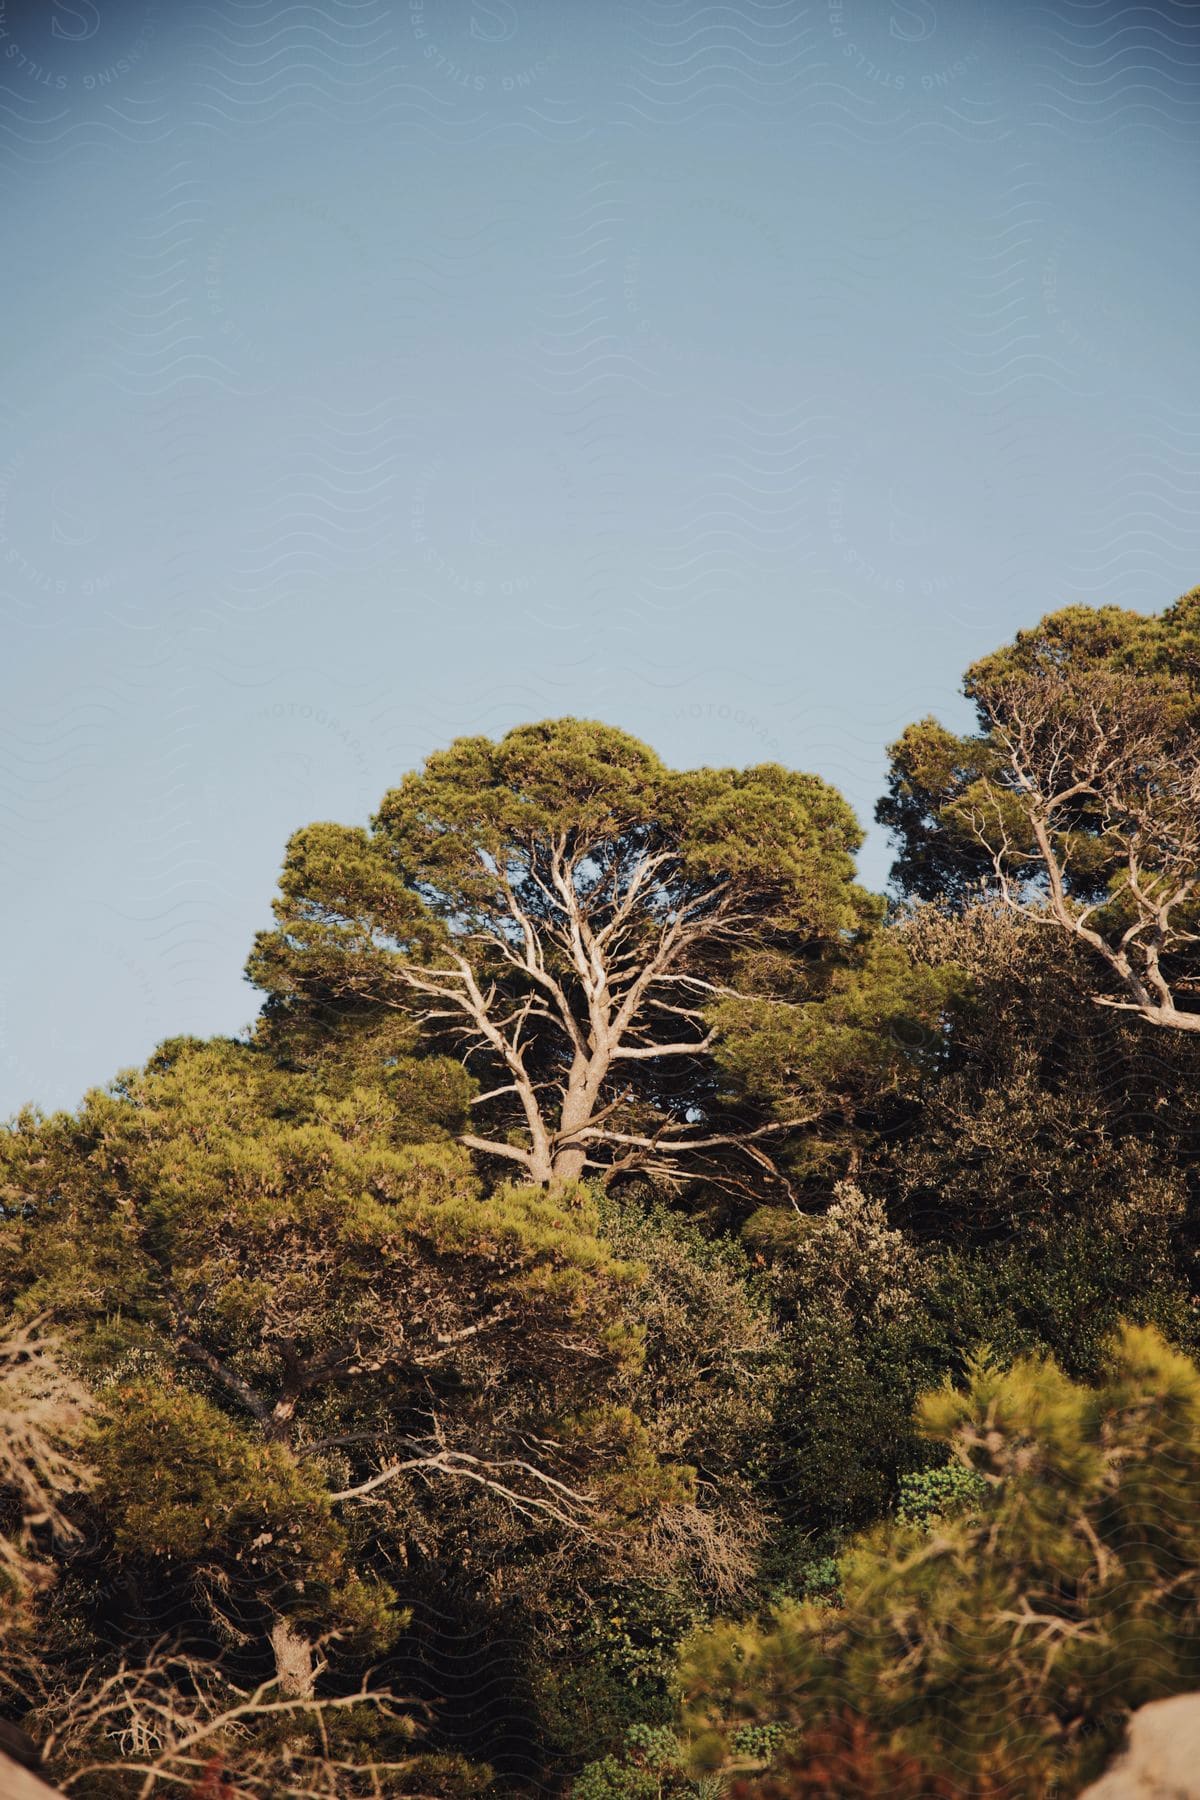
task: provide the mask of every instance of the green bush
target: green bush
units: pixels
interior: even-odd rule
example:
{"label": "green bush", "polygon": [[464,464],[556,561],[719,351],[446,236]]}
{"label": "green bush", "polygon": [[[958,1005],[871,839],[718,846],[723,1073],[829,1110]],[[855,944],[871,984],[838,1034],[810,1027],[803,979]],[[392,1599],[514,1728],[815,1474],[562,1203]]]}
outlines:
{"label": "green bush", "polygon": [[949,1462],[943,1465],[907,1474],[901,1478],[895,1516],[903,1523],[931,1527],[947,1515],[960,1512],[979,1500],[986,1493],[986,1483],[979,1473],[959,1462]]}
{"label": "green bush", "polygon": [[786,1601],[766,1625],[731,1623],[694,1635],[684,1655],[683,1676],[693,1765],[712,1770],[736,1764],[735,1734],[744,1724],[784,1726],[802,1736],[842,1711],[865,1721],[905,1752],[983,1792],[989,1782],[1012,1781],[1023,1795],[1090,1778],[1120,1734],[1128,1709],[1200,1683],[1200,1370],[1151,1328],[1129,1326],[1110,1344],[1098,1385],[1075,1383],[1049,1357],[1022,1358],[1006,1370],[977,1358],[963,1387],[945,1386],[922,1397],[920,1430],[952,1451],[963,1471],[930,1470],[904,1488],[904,1513],[857,1537],[841,1556],[842,1607]]}
{"label": "green bush", "polygon": [[683,1749],[677,1734],[669,1728],[636,1723],[626,1731],[623,1754],[606,1756],[587,1765],[576,1779],[571,1791],[573,1800],[666,1800],[692,1800],[698,1791],[683,1769]]}

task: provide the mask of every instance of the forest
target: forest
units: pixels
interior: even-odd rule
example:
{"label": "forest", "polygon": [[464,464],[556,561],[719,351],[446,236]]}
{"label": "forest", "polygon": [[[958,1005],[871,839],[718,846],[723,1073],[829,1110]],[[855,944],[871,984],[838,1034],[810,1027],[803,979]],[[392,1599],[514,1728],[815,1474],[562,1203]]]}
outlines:
{"label": "forest", "polygon": [[285,1800],[557,1794],[579,1800],[1019,1799],[1080,1794],[1111,1762],[1134,1709],[1200,1683],[1200,588],[1151,616],[1111,606],[1055,610],[965,671],[972,731],[917,720],[893,744],[878,816],[895,849],[888,895],[857,880],[862,827],[833,785],[778,764],[676,771],[624,730],[570,717],[453,741],[383,795],[369,825],[301,824],[286,847],[271,926],[246,950],[260,1015],[240,1038],[173,1038],[62,1113],[21,1112],[0,1140],[0,1745],[76,1800]]}

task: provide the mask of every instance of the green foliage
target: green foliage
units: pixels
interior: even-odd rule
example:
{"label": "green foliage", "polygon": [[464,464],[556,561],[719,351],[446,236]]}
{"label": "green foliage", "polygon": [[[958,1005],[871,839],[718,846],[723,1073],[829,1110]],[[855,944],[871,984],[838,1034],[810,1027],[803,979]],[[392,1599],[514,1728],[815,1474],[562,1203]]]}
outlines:
{"label": "green foliage", "polygon": [[793,1597],[839,1605],[841,1599],[840,1568],[836,1557],[831,1555],[818,1555],[801,1562],[796,1569],[792,1583]]}
{"label": "green foliage", "polygon": [[476,1151],[502,1161],[523,1160],[533,1180],[576,1179],[586,1166],[660,1169],[685,1132],[735,1155],[743,1131],[785,1123],[798,1106],[845,1109],[843,1082],[876,1088],[900,1080],[914,1016],[928,1021],[937,978],[909,968],[902,949],[872,938],[882,910],[855,882],[852,857],[863,835],[845,801],[820,779],[771,764],[744,770],[669,771],[644,743],[600,723],[567,719],[520,727],[498,741],[463,737],[387,793],[367,831],[316,823],[291,838],[275,905],[276,929],[259,937],[247,973],[268,995],[264,1041],[297,1060],[310,1060],[326,1024],[335,1059],[355,1068],[408,1053],[416,1042],[458,1050],[465,1042],[480,1091],[469,1137]]}
{"label": "green foliage", "polygon": [[351,1637],[365,1652],[386,1647],[406,1621],[387,1586],[365,1582],[348,1565],[349,1537],[333,1516],[324,1481],[280,1444],[265,1443],[241,1428],[200,1395],[168,1387],[121,1384],[102,1391],[105,1408],[95,1431],[92,1453],[98,1476],[96,1499],[110,1530],[115,1557],[159,1559],[226,1584],[237,1566],[268,1591],[273,1609]]}
{"label": "green foliage", "polygon": [[611,1754],[587,1764],[576,1778],[571,1788],[572,1800],[688,1800],[700,1800],[701,1791],[685,1771],[682,1746],[676,1733],[667,1727],[635,1724],[626,1730],[622,1755]]}
{"label": "green foliage", "polygon": [[662,1792],[661,1772],[657,1769],[610,1755],[585,1766],[571,1788],[575,1800],[657,1800]]}
{"label": "green foliage", "polygon": [[893,830],[901,852],[892,876],[905,893],[962,906],[982,884],[1015,909],[1051,928],[1067,955],[1084,948],[1091,963],[1090,1000],[1168,1030],[1195,1032],[1190,998],[1196,991],[1195,925],[1200,918],[1200,701],[1193,651],[1197,597],[1192,593],[1158,619],[1113,609],[1066,608],[967,670],[963,691],[976,702],[979,731],[957,739],[928,718],[910,729],[893,748],[891,789],[876,815]]}
{"label": "green foliage", "polygon": [[889,1225],[883,1205],[849,1183],[840,1185],[830,1208],[775,1259],[770,1275],[783,1321],[791,1376],[778,1404],[773,1481],[780,1513],[802,1533],[846,1529],[866,1522],[882,1513],[899,1473],[925,1460],[910,1420],[917,1391],[946,1368],[949,1345],[929,1307],[933,1266],[902,1234]]}
{"label": "green foliage", "polygon": [[940,1056],[940,1020],[960,984],[956,970],[915,960],[898,934],[879,931],[878,916],[863,908],[857,934],[820,959],[752,957],[735,979],[753,992],[716,1003],[708,1014],[720,1033],[714,1057],[721,1073],[777,1116],[807,1116],[811,1127],[791,1144],[788,1168],[798,1182],[826,1184],[846,1167],[848,1158],[877,1139]]}
{"label": "green foliage", "polygon": [[761,1448],[787,1367],[775,1327],[767,1284],[755,1277],[749,1258],[736,1239],[709,1236],[696,1222],[634,1189],[597,1196],[597,1231],[616,1257],[634,1262],[646,1271],[646,1281],[623,1302],[643,1335],[644,1361],[624,1377],[630,1403],[654,1426],[661,1452],[687,1464],[702,1464],[708,1496],[721,1499],[726,1516],[742,1515],[748,1532],[755,1533],[750,1481],[761,1468]]}
{"label": "green foliage", "polygon": [[[635,1300],[648,1271],[601,1239],[596,1200],[584,1187],[481,1189],[466,1153],[433,1124],[413,1142],[414,1120],[441,1113],[448,1084],[436,1059],[426,1097],[415,1065],[367,1086],[323,1088],[310,1072],[280,1067],[259,1047],[179,1040],[70,1116],[22,1120],[0,1140],[0,1283],[22,1313],[55,1307],[97,1397],[87,1549],[74,1556],[60,1624],[50,1594],[44,1635],[86,1659],[114,1628],[147,1653],[163,1612],[270,1675],[274,1624],[285,1618],[311,1647],[334,1643],[340,1668],[367,1667],[402,1631],[414,1602],[443,1587],[442,1617],[461,1602],[506,1608],[505,1632],[533,1640],[563,1609],[562,1595],[597,1589],[610,1576],[690,1579],[697,1487],[674,1423],[649,1427],[638,1412],[648,1333]],[[720,1508],[713,1509],[712,1540],[722,1542]]]}
{"label": "green foliage", "polygon": [[947,1516],[968,1508],[980,1499],[986,1491],[985,1479],[977,1471],[957,1461],[953,1461],[923,1470],[909,1472],[900,1478],[895,1516],[904,1524],[934,1528]]}
{"label": "green foliage", "polygon": [[665,1551],[673,1538],[682,1557],[672,1572],[666,1563],[654,1581],[630,1580],[565,1595],[534,1650],[535,1679],[548,1732],[564,1757],[596,1761],[636,1722],[660,1723],[672,1717],[675,1660],[680,1639],[716,1606],[747,1593],[771,1523],[759,1487],[775,1401],[786,1370],[766,1292],[751,1280],[748,1260],[735,1239],[709,1237],[696,1223],[632,1186],[596,1198],[598,1233],[614,1255],[646,1270],[645,1282],[628,1290],[623,1303],[645,1349],[641,1363],[625,1365],[618,1388],[649,1434],[656,1456],[670,1466],[695,1466],[699,1478],[683,1509],[669,1503],[659,1511],[656,1534]]}
{"label": "green foliage", "polygon": [[[876,818],[893,833],[899,853],[891,875],[900,892],[923,898],[965,900],[991,872],[991,858],[975,837],[962,805],[966,796],[994,778],[1003,764],[1003,750],[990,728],[986,702],[1004,681],[1096,675],[1120,677],[1132,673],[1157,687],[1169,701],[1172,718],[1195,723],[1199,693],[1195,653],[1197,589],[1156,618],[1114,607],[1071,606],[1045,616],[1038,626],[1018,633],[1012,644],[976,661],[964,677],[964,693],[978,703],[980,733],[958,737],[929,717],[908,728],[892,749],[888,795],[878,805]],[[1094,859],[1083,831],[1074,840],[1074,879],[1088,892],[1105,863]],[[1007,814],[1017,837],[1024,835],[1019,807]]]}
{"label": "green foliage", "polygon": [[862,835],[845,803],[819,780],[769,765],[747,771],[670,772],[648,748],[620,731],[587,721],[561,720],[515,729],[496,745],[485,738],[462,738],[385,796],[369,834],[326,824],[311,827],[293,837],[281,881],[280,932],[259,939],[250,974],[277,999],[326,986],[340,996],[372,995],[382,1002],[395,990],[387,976],[398,951],[417,957],[470,927],[490,928],[498,901],[493,871],[536,845],[560,838],[614,842],[631,834],[678,847],[678,881],[717,874],[769,887],[792,917],[827,935],[854,922],[851,855]]}
{"label": "green foliage", "polygon": [[[1195,730],[1200,691],[1200,589],[1159,617],[1068,607],[968,672],[981,729],[959,738],[927,720],[903,735],[880,816],[899,834],[901,887],[941,903],[888,909],[853,879],[860,832],[845,802],[819,778],[780,768],[669,770],[645,744],[599,723],[562,719],[455,742],[388,793],[367,830],[315,823],[290,841],[275,913],[249,964],[268,1001],[248,1043],[177,1038],[69,1114],[24,1114],[0,1135],[0,1300],[24,1349],[0,1353],[0,1700],[52,1745],[56,1779],[138,1733],[154,1706],[173,1707],[255,1793],[471,1794],[491,1779],[484,1688],[508,1735],[496,1795],[534,1779],[589,1800],[780,1800],[808,1794],[946,1800],[1071,1791],[1098,1767],[1131,1705],[1200,1683],[1200,1270],[1200,1039],[1155,1032],[1091,1001],[1091,955],[978,893],[982,857],[969,812],[988,796],[1024,856],[1020,794],[1004,781],[995,700],[1031,682],[1062,700],[1040,732],[1078,750],[1085,683],[1099,708],[1148,693],[1155,739]],[[1085,796],[1062,821],[1074,905],[1093,898],[1107,928],[1123,914],[1099,802]],[[314,1689],[295,1709],[232,1725],[224,1709],[289,1682]],[[127,1758],[96,1790],[122,1800],[146,1779]],[[57,1374],[30,1349],[49,1313],[61,1338]],[[385,1703],[372,1684],[391,1672],[412,1700]],[[699,922],[675,962],[679,922]]]}
{"label": "green foliage", "polygon": [[844,1603],[839,1609],[785,1604],[766,1627],[732,1624],[697,1635],[683,1664],[695,1758],[713,1767],[731,1755],[730,1733],[741,1722],[780,1724],[804,1733],[842,1707],[895,1736],[902,1748],[963,1777],[1021,1776],[1022,1790],[1087,1775],[1119,1733],[1123,1709],[1193,1685],[1200,1676],[1196,1599],[1200,1593],[1200,1371],[1149,1328],[1126,1327],[1110,1347],[1104,1377],[1095,1388],[1072,1383],[1049,1358],[1022,1359],[1007,1369],[977,1358],[966,1387],[932,1390],[920,1403],[921,1430],[952,1449],[981,1485],[968,1507],[945,1512],[934,1527],[904,1516],[865,1533],[841,1557]]}
{"label": "green foliage", "polygon": [[766,1765],[772,1762],[786,1740],[786,1733],[783,1727],[773,1724],[743,1724],[735,1728],[730,1736],[730,1749],[739,1763],[757,1763]]}
{"label": "green foliage", "polygon": [[696,1608],[688,1607],[681,1596],[642,1586],[614,1590],[606,1603],[596,1606],[584,1638],[588,1658],[594,1656],[615,1679],[616,1687],[645,1705],[665,1695],[673,1675],[675,1654],[680,1640],[698,1621]]}
{"label": "green foliage", "polygon": [[879,1146],[863,1170],[863,1184],[888,1196],[890,1214],[923,1249],[925,1310],[951,1367],[973,1343],[989,1338],[1006,1357],[1048,1348],[1072,1375],[1095,1377],[1103,1344],[1122,1317],[1156,1325],[1179,1345],[1196,1346],[1194,1212],[1200,1128],[1200,1047],[1181,1034],[1153,1033],[1078,1002],[1086,977],[1075,959],[1061,957],[1042,929],[994,906],[976,906],[952,916],[926,907],[897,924],[916,956],[954,964],[964,983],[946,1018],[942,1066],[928,1078],[890,1143]]}

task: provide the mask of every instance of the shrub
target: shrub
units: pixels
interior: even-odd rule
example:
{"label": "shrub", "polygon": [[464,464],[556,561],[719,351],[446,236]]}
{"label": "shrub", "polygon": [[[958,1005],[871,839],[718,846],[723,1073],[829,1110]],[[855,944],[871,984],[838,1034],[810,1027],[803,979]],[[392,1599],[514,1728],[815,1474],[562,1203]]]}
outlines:
{"label": "shrub", "polygon": [[1022,1358],[1005,1370],[979,1357],[961,1390],[948,1385],[923,1397],[918,1416],[924,1435],[949,1447],[964,1470],[961,1478],[932,1470],[906,1489],[907,1513],[861,1534],[840,1558],[844,1602],[840,1609],[788,1601],[765,1627],[730,1623],[693,1637],[685,1654],[683,1676],[694,1761],[713,1770],[736,1763],[732,1734],[744,1723],[784,1725],[804,1740],[831,1714],[847,1710],[890,1738],[891,1746],[977,1794],[985,1780],[1014,1780],[1023,1795],[1086,1778],[1101,1764],[1131,1708],[1200,1682],[1200,1370],[1151,1328],[1125,1326],[1109,1348],[1102,1380],[1093,1388],[1071,1381],[1049,1357]]}

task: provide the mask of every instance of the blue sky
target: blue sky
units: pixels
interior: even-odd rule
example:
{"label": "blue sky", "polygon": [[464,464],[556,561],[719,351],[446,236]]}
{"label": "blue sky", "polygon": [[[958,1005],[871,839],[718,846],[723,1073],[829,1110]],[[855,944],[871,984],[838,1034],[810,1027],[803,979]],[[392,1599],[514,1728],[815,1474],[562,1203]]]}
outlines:
{"label": "blue sky", "polygon": [[[1025,4],[651,0],[613,8],[526,0],[226,0],[167,11],[159,0],[17,6],[0,2],[0,147],[8,228],[0,418],[0,600],[8,696],[0,741],[6,955],[0,974],[0,1109],[70,1104],[174,1032],[236,1031],[257,1008],[240,972],[292,828],[318,817],[363,821],[398,776],[452,736],[565,712],[604,717],[643,736],[675,764],[780,760],[832,779],[869,823],[891,737],[927,711],[963,718],[956,684],[964,665],[1052,607],[1076,600],[1157,609],[1200,580],[1196,175],[1200,22],[1191,6],[1134,9],[1112,0]],[[861,869],[881,886],[888,849],[872,830]]]}

